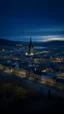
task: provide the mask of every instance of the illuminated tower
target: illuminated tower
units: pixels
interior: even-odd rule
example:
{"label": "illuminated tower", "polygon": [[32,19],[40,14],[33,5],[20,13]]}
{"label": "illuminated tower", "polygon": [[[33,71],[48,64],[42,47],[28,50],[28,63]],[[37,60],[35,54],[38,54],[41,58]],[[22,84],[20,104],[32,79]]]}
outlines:
{"label": "illuminated tower", "polygon": [[32,39],[30,37],[29,49],[29,55],[33,55],[34,53],[33,52],[33,48]]}

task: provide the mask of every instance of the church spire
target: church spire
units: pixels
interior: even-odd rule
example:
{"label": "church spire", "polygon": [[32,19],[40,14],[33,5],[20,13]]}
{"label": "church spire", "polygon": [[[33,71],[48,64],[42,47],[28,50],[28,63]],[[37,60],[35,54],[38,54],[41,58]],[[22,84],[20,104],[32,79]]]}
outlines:
{"label": "church spire", "polygon": [[29,49],[29,54],[32,55],[33,53],[33,47],[32,42],[32,38],[30,37]]}
{"label": "church spire", "polygon": [[32,38],[30,36],[30,47],[32,44]]}

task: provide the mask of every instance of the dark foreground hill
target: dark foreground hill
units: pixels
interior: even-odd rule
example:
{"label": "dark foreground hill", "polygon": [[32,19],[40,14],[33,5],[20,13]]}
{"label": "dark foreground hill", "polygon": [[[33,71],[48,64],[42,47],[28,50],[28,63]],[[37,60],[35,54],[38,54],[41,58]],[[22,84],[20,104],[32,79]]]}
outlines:
{"label": "dark foreground hill", "polygon": [[32,93],[28,91],[24,88],[19,86],[19,85],[14,83],[14,84],[11,82],[3,82],[5,83],[0,83],[0,113],[4,114],[19,113],[23,114],[26,113],[30,114],[33,113],[31,114],[36,113],[40,113],[38,114],[43,113],[43,114],[48,113],[61,113],[59,112],[63,113],[62,112],[64,113],[64,99],[63,99],[59,97],[54,97],[54,98],[50,95],[46,96],[39,94],[39,95],[35,93]]}
{"label": "dark foreground hill", "polygon": [[26,114],[24,113],[32,114],[36,113],[43,114],[48,113],[46,114],[51,113],[49,114],[54,113],[64,113],[64,99],[62,97],[56,96],[52,96],[50,92],[50,90],[48,94],[49,95],[45,95],[43,92],[43,94],[39,92],[36,92],[35,90],[27,88],[28,87],[23,86],[22,82],[22,80],[20,85],[20,80],[15,80],[14,76],[10,76],[13,77],[12,79],[8,76],[0,72],[0,113],[3,114],[10,114],[14,113],[15,114]]}

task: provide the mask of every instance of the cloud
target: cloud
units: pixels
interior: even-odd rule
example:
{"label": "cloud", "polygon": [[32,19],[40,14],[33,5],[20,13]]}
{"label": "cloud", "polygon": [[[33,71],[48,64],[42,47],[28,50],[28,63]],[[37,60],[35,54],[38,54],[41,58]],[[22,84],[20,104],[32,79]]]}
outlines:
{"label": "cloud", "polygon": [[56,35],[58,36],[44,36],[43,39],[39,40],[42,42],[50,41],[57,40],[64,41],[64,36]]}
{"label": "cloud", "polygon": [[[48,41],[59,40],[64,41],[64,36],[56,35],[49,35],[45,36],[32,36],[32,40],[35,41],[45,42]],[[31,36],[26,36],[22,37],[21,35],[20,39],[24,41],[29,41],[29,40]]]}

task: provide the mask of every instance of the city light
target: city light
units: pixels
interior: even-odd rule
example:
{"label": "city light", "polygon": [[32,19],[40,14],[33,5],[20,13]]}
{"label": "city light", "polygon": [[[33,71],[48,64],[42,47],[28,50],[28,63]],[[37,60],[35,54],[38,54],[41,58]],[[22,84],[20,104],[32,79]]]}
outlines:
{"label": "city light", "polygon": [[34,53],[29,54],[32,55],[34,55]]}
{"label": "city light", "polygon": [[25,54],[28,55],[28,53]]}
{"label": "city light", "polygon": [[11,69],[11,74],[13,70],[14,69]]}

